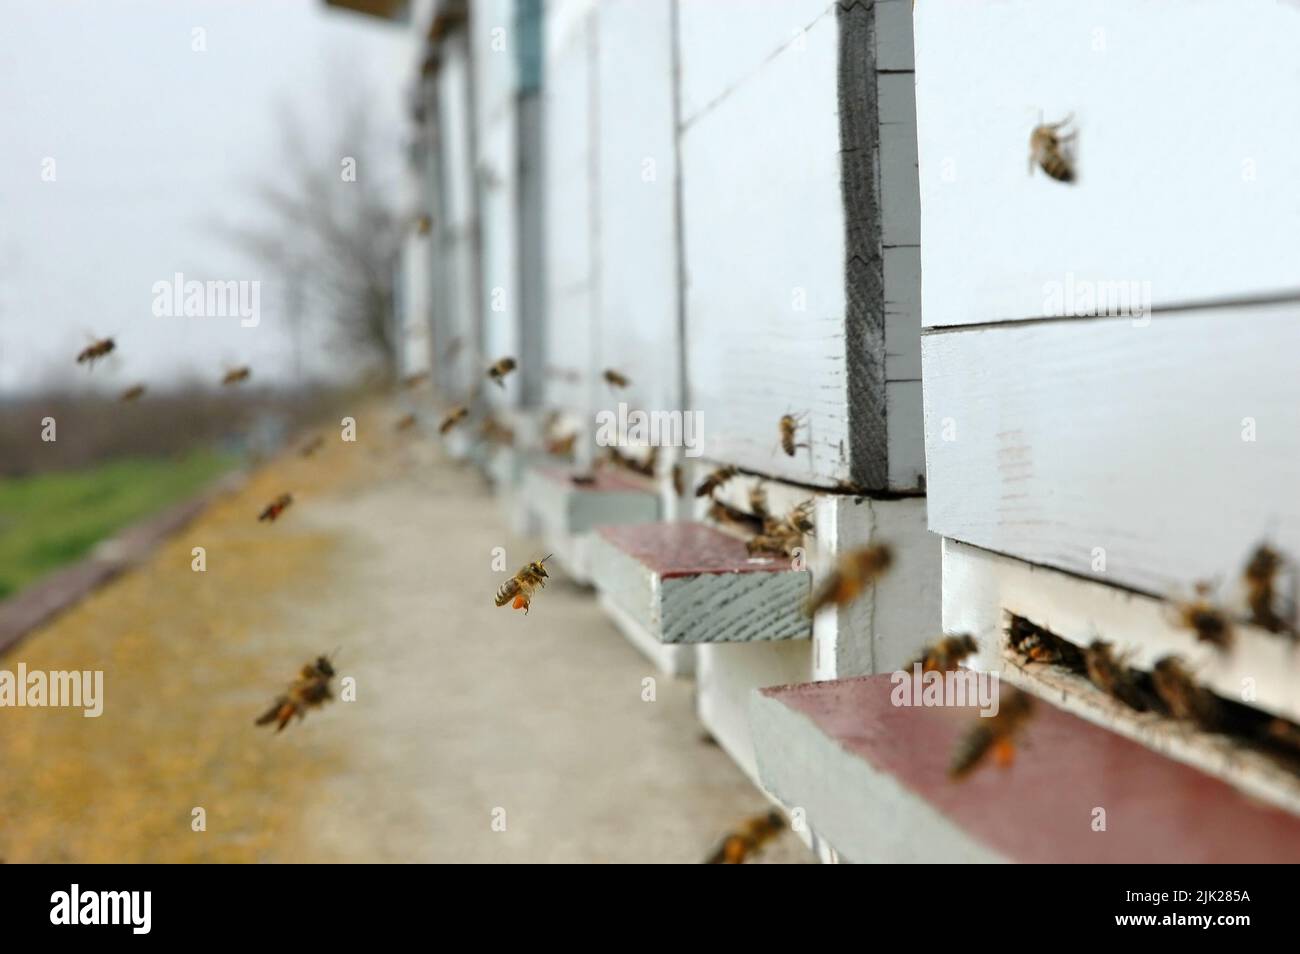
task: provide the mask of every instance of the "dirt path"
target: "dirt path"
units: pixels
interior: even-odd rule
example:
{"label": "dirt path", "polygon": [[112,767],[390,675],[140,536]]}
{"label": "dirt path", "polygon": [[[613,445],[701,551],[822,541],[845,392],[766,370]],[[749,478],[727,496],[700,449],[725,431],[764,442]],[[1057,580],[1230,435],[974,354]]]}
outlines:
{"label": "dirt path", "polygon": [[[590,595],[557,580],[536,598],[530,616],[494,607],[491,596],[503,577],[491,569],[493,547],[504,546],[511,567],[541,554],[505,532],[496,505],[477,475],[440,458],[427,444],[388,437],[390,414],[361,419],[360,444],[331,442],[312,459],[289,457],[268,466],[161,549],[145,566],[103,589],[0,658],[2,669],[104,669],[105,712],[89,720],[78,710],[0,708],[0,856],[10,861],[697,861],[728,824],[766,805],[721,750],[700,741],[688,683],[657,677],[657,702],[641,701],[642,678],[657,674],[611,627]],[[276,735],[251,723],[304,661],[337,649],[338,675],[356,679],[356,702],[336,702]],[[283,519],[270,527],[254,520],[262,505],[286,488],[298,499]],[[767,860],[808,860],[801,846],[787,834]],[[207,548],[207,572],[190,569],[194,546]],[[206,811],[206,831],[192,831],[193,809]],[[504,809],[505,831],[492,828],[497,809]]]}

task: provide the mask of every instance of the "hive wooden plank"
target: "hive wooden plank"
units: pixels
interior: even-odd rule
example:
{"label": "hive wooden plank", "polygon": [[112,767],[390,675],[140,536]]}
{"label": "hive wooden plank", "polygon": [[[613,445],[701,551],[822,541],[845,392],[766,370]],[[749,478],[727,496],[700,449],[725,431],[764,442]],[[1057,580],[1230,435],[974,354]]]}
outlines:
{"label": "hive wooden plank", "polygon": [[[915,37],[925,324],[935,326],[1057,315],[1047,291],[1072,276],[1078,283],[1148,282],[1155,307],[1300,292],[1292,251],[1300,244],[1300,182],[1291,171],[1300,140],[1300,112],[1276,108],[1300,91],[1293,54],[1300,42],[1300,20],[1293,5],[1247,0],[1227,8],[1211,3],[1168,5],[1092,0],[1059,5],[1023,0],[994,3],[942,0],[915,4]],[[1039,123],[1071,117],[1077,134],[1077,182],[1066,185],[1027,169],[1030,131]]]}
{"label": "hive wooden plank", "polygon": [[1194,580],[1218,580],[1222,597],[1241,609],[1238,576],[1252,549],[1266,537],[1285,554],[1300,555],[1300,389],[1292,364],[1300,344],[1300,303],[1249,308],[1226,308],[1159,316],[1143,327],[1125,319],[1046,322],[927,333],[923,340],[930,528],[945,537],[1161,596],[1188,595]]}
{"label": "hive wooden plank", "polygon": [[[974,707],[927,708],[895,706],[891,701],[891,675],[770,688],[755,692],[750,711],[762,784],[788,808],[803,808],[809,824],[847,860],[858,862],[991,862],[1154,863],[1293,862],[1300,858],[1300,818],[1252,800],[1218,780],[1041,701],[1024,731],[1011,767],[984,766],[959,784],[946,777],[952,749],[977,713]],[[1094,830],[1097,808],[1105,809],[1105,830]]]}
{"label": "hive wooden plank", "polygon": [[741,642],[810,637],[812,624],[806,613],[810,573],[790,568],[789,561],[778,557],[751,557],[739,539],[697,523],[649,523],[600,527],[592,539],[591,563],[594,582],[600,591],[662,643]]}

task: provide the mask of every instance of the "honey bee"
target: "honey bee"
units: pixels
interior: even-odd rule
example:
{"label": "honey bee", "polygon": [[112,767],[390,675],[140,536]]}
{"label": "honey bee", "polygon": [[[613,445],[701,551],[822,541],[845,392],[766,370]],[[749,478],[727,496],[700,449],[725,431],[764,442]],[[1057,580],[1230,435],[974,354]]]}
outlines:
{"label": "honey bee", "polygon": [[1218,731],[1224,726],[1225,718],[1221,704],[1214,694],[1197,685],[1190,673],[1178,656],[1170,655],[1162,658],[1155,663],[1152,674],[1152,683],[1156,693],[1171,716],[1177,719],[1189,721],[1205,731]]}
{"label": "honey bee", "polygon": [[439,425],[439,433],[445,435],[467,417],[469,412],[468,408],[462,405],[454,407],[444,416]]}
{"label": "honey bee", "polygon": [[575,474],[571,476],[571,481],[574,486],[582,487],[586,487],[595,485],[597,481],[596,475],[589,473],[584,474]]}
{"label": "honey bee", "polygon": [[143,396],[146,391],[146,386],[143,384],[137,384],[122,392],[120,396],[120,401],[129,403],[134,401]]}
{"label": "honey bee", "polygon": [[291,494],[286,492],[281,494],[273,501],[265,507],[258,517],[259,522],[273,522],[293,503],[293,498]]}
{"label": "honey bee", "polygon": [[779,835],[785,828],[785,820],[779,812],[772,811],[764,814],[745,819],[736,829],[725,836],[705,863],[710,864],[741,864],[761,851],[764,846]]}
{"label": "honey bee", "polygon": [[306,442],[302,447],[299,452],[302,457],[312,457],[324,444],[325,440],[322,435],[315,435]]}
{"label": "honey bee", "polygon": [[487,377],[504,390],[505,385],[504,381],[506,377],[517,368],[517,363],[515,359],[511,357],[503,357],[487,369]]}
{"label": "honey bee", "polygon": [[685,490],[683,469],[680,464],[674,464],[671,473],[672,484],[676,497],[683,497]]}
{"label": "honey bee", "polygon": [[563,437],[550,438],[546,441],[545,449],[548,454],[571,460],[575,450],[577,435],[575,431]]}
{"label": "honey bee", "polygon": [[1024,617],[1012,615],[1007,631],[1009,644],[1011,648],[1030,661],[1062,666],[1077,674],[1086,674],[1086,664],[1083,653],[1077,646],[1051,632],[1036,625]]}
{"label": "honey bee", "polygon": [[247,365],[233,369],[227,370],[220,383],[224,386],[232,386],[247,381],[251,376],[251,370]]}
{"label": "honey bee", "polygon": [[[1247,591],[1247,601],[1251,614],[1251,622],[1273,633],[1295,633],[1294,623],[1284,618],[1278,611],[1277,577],[1284,561],[1278,553],[1266,545],[1260,544],[1247,562],[1243,575]],[[1290,614],[1289,608],[1281,610]]]}
{"label": "honey bee", "polygon": [[413,413],[408,413],[397,420],[395,424],[395,429],[399,432],[408,430],[415,426],[417,422],[417,416]]}
{"label": "honey bee", "polygon": [[76,358],[76,364],[86,363],[93,369],[94,362],[106,356],[115,350],[116,346],[114,339],[110,337],[95,340],[81,351]]}
{"label": "honey bee", "polygon": [[1136,711],[1143,712],[1158,708],[1155,702],[1141,687],[1132,669],[1112,652],[1111,644],[1101,640],[1094,640],[1084,652],[1087,676],[1094,686]]}
{"label": "honey bee", "polygon": [[749,500],[750,510],[754,516],[764,520],[768,519],[770,515],[768,504],[766,491],[763,486],[756,484],[749,490]]}
{"label": "honey bee", "polygon": [[792,531],[802,535],[815,536],[815,525],[812,519],[815,504],[811,499],[794,507],[784,522]]}
{"label": "honey bee", "polygon": [[[762,520],[730,505],[715,499],[711,504],[707,515],[716,522],[722,524],[727,524],[739,527],[747,531],[757,533],[762,530]],[[754,552],[751,548],[750,553]]]}
{"label": "honey bee", "polygon": [[1009,765],[1014,757],[1014,740],[1034,711],[1034,700],[1029,694],[1003,684],[999,684],[999,708],[996,715],[988,717],[976,714],[973,724],[957,743],[949,769],[949,777],[955,781],[965,778],[992,752],[996,763],[1004,767]]}
{"label": "honey bee", "polygon": [[826,606],[847,604],[856,598],[871,584],[891,566],[893,556],[892,551],[886,544],[877,544],[843,554],[835,567],[809,602],[809,615],[814,615]]}
{"label": "honey bee", "polygon": [[417,234],[423,236],[429,234],[432,228],[432,217],[426,214],[418,216],[416,220],[416,228]]}
{"label": "honey bee", "polygon": [[624,374],[612,369],[606,369],[603,375],[604,379],[611,387],[619,389],[627,388],[631,382]]}
{"label": "honey bee", "polygon": [[1198,641],[1209,643],[1221,649],[1228,649],[1233,641],[1234,634],[1231,622],[1223,610],[1210,600],[1211,585],[1201,581],[1195,585],[1195,596],[1193,600],[1177,605],[1175,618],[1178,625],[1193,631]]}
{"label": "honey bee", "polygon": [[313,663],[307,664],[302,668],[298,677],[264,714],[255,721],[255,725],[277,724],[277,732],[282,731],[295,715],[301,720],[309,708],[316,708],[333,698],[329,683],[336,672],[327,656],[321,656]]}
{"label": "honey bee", "polygon": [[490,416],[483,420],[480,430],[482,437],[489,442],[505,446],[512,446],[515,438],[513,429],[503,424],[494,416]]}
{"label": "honey bee", "polygon": [[541,560],[532,562],[526,565],[514,576],[503,584],[498,591],[495,600],[496,607],[500,607],[511,601],[514,609],[524,609],[526,616],[529,610],[531,598],[535,590],[544,587],[549,576],[543,564],[554,555],[550,554]]}
{"label": "honey bee", "polygon": [[402,382],[404,388],[409,390],[414,389],[430,379],[430,374],[427,370],[407,375]]}
{"label": "honey bee", "polygon": [[699,498],[708,496],[738,474],[738,469],[733,466],[725,466],[717,469],[708,474],[695,490],[695,496]]}
{"label": "honey bee", "polygon": [[787,456],[793,457],[798,449],[809,447],[807,443],[796,443],[798,429],[803,415],[784,414],[779,420],[780,446]]}
{"label": "honey bee", "polygon": [[799,538],[786,533],[778,532],[765,532],[757,535],[746,541],[746,549],[750,555],[756,555],[760,553],[773,553],[788,557],[793,555],[794,548],[800,543]]}
{"label": "honey bee", "polygon": [[1067,116],[1064,120],[1053,124],[1040,123],[1031,131],[1029,166],[1031,173],[1035,163],[1054,180],[1069,183],[1075,180],[1075,172],[1067,146],[1076,136],[1075,131],[1063,136],[1059,131],[1071,122],[1073,116]]}
{"label": "honey bee", "polygon": [[945,637],[933,645],[925,648],[919,658],[908,664],[905,668],[909,672],[919,663],[923,672],[956,670],[961,662],[979,649],[976,641],[970,634],[959,634]]}

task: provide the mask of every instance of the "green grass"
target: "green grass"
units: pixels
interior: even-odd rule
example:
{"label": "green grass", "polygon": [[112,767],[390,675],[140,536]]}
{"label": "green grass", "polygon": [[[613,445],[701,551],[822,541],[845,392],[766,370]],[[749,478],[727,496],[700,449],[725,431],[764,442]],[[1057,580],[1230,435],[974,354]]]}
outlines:
{"label": "green grass", "polygon": [[128,525],[192,495],[236,462],[234,456],[201,450],[180,458],[135,458],[113,461],[78,471],[49,473],[24,478],[0,479],[0,600],[43,575],[87,555],[96,544]]}

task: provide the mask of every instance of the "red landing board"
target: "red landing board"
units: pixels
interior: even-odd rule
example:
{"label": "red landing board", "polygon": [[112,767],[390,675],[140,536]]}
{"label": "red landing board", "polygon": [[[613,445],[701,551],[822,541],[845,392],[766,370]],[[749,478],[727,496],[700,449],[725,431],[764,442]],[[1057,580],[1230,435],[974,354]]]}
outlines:
{"label": "red landing board", "polygon": [[620,551],[634,558],[662,579],[709,574],[787,571],[792,567],[788,558],[765,556],[751,557],[742,540],[700,523],[646,523],[599,527],[598,532]]}

